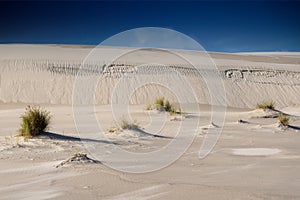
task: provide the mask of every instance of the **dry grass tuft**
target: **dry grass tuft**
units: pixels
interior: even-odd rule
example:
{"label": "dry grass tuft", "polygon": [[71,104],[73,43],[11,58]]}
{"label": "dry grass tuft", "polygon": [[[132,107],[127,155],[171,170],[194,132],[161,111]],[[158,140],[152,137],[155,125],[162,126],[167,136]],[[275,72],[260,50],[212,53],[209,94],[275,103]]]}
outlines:
{"label": "dry grass tuft", "polygon": [[130,122],[125,119],[123,119],[120,124],[120,128],[123,130],[135,130],[139,129],[139,125],[137,121],[135,120],[132,122]]}
{"label": "dry grass tuft", "polygon": [[39,106],[27,106],[25,112],[21,117],[22,120],[21,127],[19,130],[20,135],[23,136],[28,137],[32,137],[37,136],[41,134],[47,129],[50,122],[51,116],[49,111],[45,110]]}
{"label": "dry grass tuft", "polygon": [[154,104],[156,105],[160,105],[158,106],[164,107],[164,97],[158,97],[160,98],[156,98]]}
{"label": "dry grass tuft", "polygon": [[146,110],[152,110],[152,109],[160,111],[165,111],[170,113],[171,114],[182,114],[181,110],[180,109],[176,109],[176,107],[172,104],[171,104],[169,100],[168,100],[163,97],[158,97],[160,98],[156,98],[153,105],[149,104],[146,106]]}
{"label": "dry grass tuft", "polygon": [[273,109],[271,110],[275,109],[275,102],[273,101],[263,101],[265,102],[258,103],[256,106],[257,109],[262,109],[264,110],[269,109]]}
{"label": "dry grass tuft", "polygon": [[118,134],[124,130],[139,130],[140,128],[139,123],[135,120],[132,122],[130,122],[125,119],[123,119],[119,124],[108,129],[108,133],[113,134]]}
{"label": "dry grass tuft", "polygon": [[281,114],[278,116],[278,122],[280,126],[286,127],[290,124],[289,123],[290,118],[285,115]]}

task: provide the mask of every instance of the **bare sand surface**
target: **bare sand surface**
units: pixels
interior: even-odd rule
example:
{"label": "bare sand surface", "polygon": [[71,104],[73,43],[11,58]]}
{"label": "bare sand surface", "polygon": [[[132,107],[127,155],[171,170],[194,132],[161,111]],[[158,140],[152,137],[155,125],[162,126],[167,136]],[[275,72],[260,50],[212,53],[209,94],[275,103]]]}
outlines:
{"label": "bare sand surface", "polygon": [[[150,92],[144,94],[142,90],[134,96],[130,109],[131,119],[137,119],[142,131],[126,130],[120,134],[112,134],[107,130],[116,125],[109,103],[109,88],[104,89],[100,87],[99,91],[105,91],[91,114],[96,116],[107,136],[108,140],[92,140],[86,135],[77,133],[71,104],[74,73],[72,66],[80,62],[87,54],[91,47],[51,45],[0,45],[0,102],[0,199],[172,199],[300,199],[300,100],[300,82],[299,53],[262,53],[238,54],[210,53],[222,73],[227,93],[227,107],[224,127],[211,123],[211,108],[208,97],[200,92],[200,115],[191,111],[175,118],[163,112],[145,111],[145,104],[159,96],[170,94],[160,88],[150,88]],[[198,120],[199,126],[194,141],[181,157],[172,164],[154,172],[136,174],[123,172],[112,169],[104,161],[93,162],[94,156],[85,148],[84,144],[94,145],[100,143],[104,145],[102,154],[109,157],[112,145],[131,152],[147,153],[160,149],[172,141],[181,139],[176,137],[176,128],[181,126],[182,120]],[[20,116],[25,110],[26,104],[40,104],[52,113],[53,117],[48,132],[40,137],[28,139],[16,136],[21,122]],[[222,133],[211,153],[203,159],[199,159],[199,150],[205,137],[210,129],[222,129]],[[163,129],[157,135],[145,134],[153,116],[166,116],[166,122]],[[255,104],[264,100],[275,100],[277,110],[271,111],[255,110]],[[284,129],[278,126],[276,117],[280,111],[290,116],[290,126]],[[160,54],[152,51],[149,55],[140,52],[140,56],[127,58],[127,66],[130,59],[147,59]],[[107,87],[115,81],[114,70],[119,66],[113,66],[111,71],[104,81]],[[85,153],[88,158],[70,160],[74,154]],[[105,47],[109,51],[121,51],[125,48]],[[195,84],[197,88],[205,93],[205,86]],[[186,76],[190,78],[192,73],[187,66]],[[169,60],[160,58],[161,62],[168,64]],[[136,167],[131,162],[128,167]],[[181,53],[193,54],[193,51]],[[126,162],[120,158],[120,162]]]}
{"label": "bare sand surface", "polygon": [[[2,105],[1,110],[0,130],[1,152],[0,156],[1,190],[1,199],[80,199],[84,198],[93,199],[299,199],[300,195],[298,188],[300,183],[299,165],[300,157],[300,150],[299,146],[300,134],[299,119],[292,120],[291,125],[298,127],[282,130],[275,126],[277,120],[272,118],[246,117],[249,110],[239,110],[233,109],[228,111],[225,125],[220,138],[212,153],[204,159],[198,159],[198,153],[209,122],[207,113],[200,117],[200,125],[199,132],[193,143],[181,158],[171,165],[161,170],[149,173],[133,174],[116,171],[108,167],[103,163],[93,163],[75,162],[57,168],[60,163],[69,158],[75,153],[82,152],[90,156],[76,133],[73,120],[71,107],[47,105],[46,108],[52,112],[54,117],[48,135],[26,141],[22,138],[15,137],[20,121],[18,117],[23,111],[22,106]],[[160,148],[168,143],[170,139],[129,135],[112,136],[109,141],[115,142],[122,148],[132,151],[152,151]],[[137,116],[142,126],[147,124],[148,116],[143,109],[142,105],[133,107],[133,117]],[[96,109],[102,111],[96,116],[110,122],[111,115],[107,106],[100,106]],[[165,136],[173,136],[169,125],[173,126],[179,125],[180,121],[173,121],[169,120],[164,131]],[[249,123],[239,123],[234,119],[238,115]]]}

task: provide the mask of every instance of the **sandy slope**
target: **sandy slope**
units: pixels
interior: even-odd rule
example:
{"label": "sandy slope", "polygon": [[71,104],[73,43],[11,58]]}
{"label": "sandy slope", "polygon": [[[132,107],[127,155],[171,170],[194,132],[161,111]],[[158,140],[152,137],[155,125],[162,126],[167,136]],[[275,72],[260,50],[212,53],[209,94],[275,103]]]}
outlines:
{"label": "sandy slope", "polygon": [[[1,69],[0,84],[0,101],[7,103],[12,102],[35,103],[72,104],[72,94],[75,76],[82,62],[93,48],[88,46],[56,45],[0,45],[0,57]],[[225,87],[228,106],[241,107],[254,107],[258,101],[273,99],[280,108],[290,105],[299,105],[300,91],[300,53],[261,53],[241,54],[209,53],[219,70],[212,73],[220,73],[221,79],[217,82],[223,82]],[[97,86],[95,104],[109,104],[112,92],[122,74],[127,73],[131,74],[150,73],[151,76],[159,77],[163,69],[149,63],[164,64],[174,70],[178,70],[189,83],[196,93],[199,103],[210,104],[210,98],[215,98],[207,89],[206,81],[193,68],[177,57],[162,51],[144,50],[128,54],[118,59],[115,65],[106,65],[110,56],[124,53],[129,48],[113,47],[102,47],[97,49],[97,56],[90,56],[83,66],[84,70],[90,77],[99,78],[99,74],[104,75]],[[156,85],[143,88],[135,92],[130,100],[135,104],[144,104],[154,100],[154,96],[167,95],[171,100],[176,101],[169,91]],[[177,54],[205,61],[205,54],[194,51],[185,51],[175,50]],[[138,71],[136,67],[142,64],[151,65],[146,69]],[[210,73],[211,68],[205,68],[201,68],[203,74]]]}
{"label": "sandy slope", "polygon": [[[78,135],[71,106],[74,80],[80,64],[93,47],[87,46],[57,45],[0,45],[0,199],[177,199],[296,199],[300,199],[299,187],[300,183],[300,101],[300,62],[299,53],[242,53],[238,54],[210,53],[219,70],[226,90],[228,108],[224,126],[211,124],[211,114],[210,97],[204,80],[199,76],[195,76],[196,71],[177,57],[162,51],[145,50],[126,55],[118,60],[115,65],[105,65],[109,57],[116,53],[121,53],[129,49],[118,47],[103,47],[99,49],[103,56],[90,59],[84,66],[85,77],[96,78],[102,73],[105,77],[97,84],[95,109],[88,115],[95,115],[108,137],[104,140],[91,139],[88,131]],[[138,131],[126,131],[119,134],[112,134],[106,131],[116,123],[109,104],[111,94],[121,75],[125,73],[136,75],[139,71],[135,69],[139,64],[156,62],[143,68],[150,76],[155,77],[164,72],[156,63],[160,63],[179,71],[190,83],[199,99],[201,113],[191,110],[177,119],[161,113],[144,110],[145,104],[162,95],[176,101],[174,94],[161,86],[151,86],[138,89],[131,97],[130,112],[132,119],[137,119],[142,129]],[[151,173],[133,174],[111,169],[103,159],[99,163],[80,161],[64,162],[78,152],[86,153],[88,157],[93,158],[92,154],[88,152],[83,142],[92,146],[103,145],[102,152],[105,158],[111,158],[111,148],[121,148],[130,152],[146,153],[158,150],[173,141],[185,139],[176,137],[176,129],[182,125],[182,121],[199,121],[199,126],[192,144],[176,162],[160,170]],[[17,136],[21,116],[26,104],[40,103],[52,113],[53,119],[48,133],[41,137],[28,140]],[[258,101],[271,99],[277,102],[276,107],[290,116],[290,127],[284,130],[278,127],[276,118],[269,118],[279,111],[268,112],[252,109]],[[199,148],[210,130],[222,129],[222,134],[211,154],[204,159],[199,159]],[[151,119],[158,116],[166,117],[166,123],[158,133],[147,132]],[[180,54],[205,60],[205,54],[200,52],[175,50]],[[204,66],[201,72],[209,74],[211,69]],[[128,167],[134,169],[136,164],[128,161]],[[180,93],[186,88],[175,85]],[[118,161],[126,163],[126,159],[121,157]],[[167,81],[172,81],[175,77],[170,75]],[[133,78],[133,83],[137,82],[138,78]],[[86,122],[87,128],[90,122]]]}

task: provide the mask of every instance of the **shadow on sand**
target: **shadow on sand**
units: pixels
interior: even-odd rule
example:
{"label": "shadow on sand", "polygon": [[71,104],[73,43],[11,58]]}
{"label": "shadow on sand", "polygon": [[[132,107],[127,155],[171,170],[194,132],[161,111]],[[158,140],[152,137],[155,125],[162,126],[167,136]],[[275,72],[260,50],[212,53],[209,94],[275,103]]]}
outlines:
{"label": "shadow on sand", "polygon": [[168,139],[174,139],[174,137],[166,136],[158,135],[149,133],[139,128],[133,130],[138,132],[143,136],[147,136],[159,138]]}
{"label": "shadow on sand", "polygon": [[293,129],[296,130],[300,130],[300,127],[289,125],[288,126],[288,127]]}
{"label": "shadow on sand", "polygon": [[100,143],[109,144],[113,144],[117,145],[118,143],[110,141],[104,140],[100,140],[85,138],[76,137],[72,136],[68,136],[55,133],[50,132],[46,132],[41,136],[44,137],[49,137],[51,139],[67,141],[74,141],[91,142]]}

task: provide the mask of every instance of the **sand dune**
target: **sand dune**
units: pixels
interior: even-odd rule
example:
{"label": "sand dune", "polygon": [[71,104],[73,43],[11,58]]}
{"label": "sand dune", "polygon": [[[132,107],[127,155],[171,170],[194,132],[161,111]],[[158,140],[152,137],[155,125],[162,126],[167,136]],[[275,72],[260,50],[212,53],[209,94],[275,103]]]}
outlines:
{"label": "sand dune", "polygon": [[[121,54],[131,49],[120,47],[105,47],[97,48],[97,54],[87,57],[93,46],[67,45],[13,45],[0,45],[0,199],[250,199],[300,199],[299,185],[300,125],[300,53],[281,52],[277,53],[208,53],[219,70],[206,65],[207,58],[205,52],[174,50],[175,53],[200,61],[200,73],[184,60],[163,50],[146,49],[129,53],[119,58],[113,63],[108,62],[117,54]],[[124,98],[124,94],[113,91],[121,85],[120,92],[139,84],[143,80],[151,81],[155,78],[165,84],[172,83],[169,88],[184,95],[187,88],[181,81],[186,80],[194,90],[201,112],[194,110],[184,110],[183,115],[172,116],[164,112],[145,110],[145,104],[152,102],[156,97],[163,96],[174,102],[178,101],[176,94],[162,85],[148,85],[137,88],[131,96],[128,110],[132,119],[138,119],[138,129],[112,131],[118,122],[114,115],[119,110],[110,105],[113,96],[115,101]],[[106,138],[97,133],[90,133],[93,122],[86,120],[76,124],[72,101],[74,84],[81,65],[82,69],[79,77],[86,81],[95,80],[102,76],[95,90],[95,106],[93,110],[84,110],[83,115],[96,117]],[[20,116],[24,111],[26,104],[41,103],[53,116],[48,132],[41,136],[29,139],[16,137],[21,121]],[[208,88],[218,84],[220,80],[224,83],[227,107],[225,122],[221,124],[211,118],[213,114],[219,115],[223,110],[212,112],[211,97]],[[164,168],[148,173],[135,174],[141,166],[153,166],[179,153],[181,142],[192,136],[190,132],[195,132],[193,140],[183,154],[171,163],[167,163]],[[216,145],[205,159],[201,159],[200,151],[209,134],[216,135],[214,130],[220,130],[222,134],[217,139]],[[121,149],[131,153],[137,153],[141,156],[130,160],[126,157],[118,154],[114,162],[125,166],[129,170],[117,171],[109,162],[115,154],[115,149]],[[256,103],[264,100],[272,100],[276,102],[276,110],[254,110]],[[285,113],[290,119],[289,126],[283,129],[279,128],[277,118],[280,113]],[[159,150],[166,149],[171,142],[178,142],[176,148],[163,155]],[[220,75],[221,80],[213,79],[210,86],[202,77],[215,78],[214,73]],[[185,96],[186,103],[193,109],[193,97]],[[179,127],[185,127],[182,135],[177,135]],[[156,157],[151,157],[151,152],[161,153]],[[84,129],[79,134],[78,127],[83,124]],[[149,157],[148,162],[136,162]],[[164,123],[151,125],[155,120]],[[83,102],[90,97],[82,95]],[[194,128],[189,125],[198,122]],[[98,151],[101,157],[95,156]],[[89,151],[91,146],[95,151]]]}
{"label": "sand dune", "polygon": [[[82,63],[93,47],[65,45],[0,45],[0,62],[1,66],[0,87],[0,101],[7,103],[13,102],[32,103],[71,104],[74,81],[77,73]],[[235,107],[254,107],[257,102],[271,99],[275,101],[279,107],[294,105],[299,105],[300,93],[300,53],[287,53],[273,54],[264,53],[239,54],[217,53],[209,53],[218,68],[226,91],[227,105]],[[178,72],[190,82],[196,93],[199,103],[210,104],[210,96],[205,82],[193,67],[167,54],[154,50],[144,50],[117,60],[116,63],[108,65],[106,57],[110,57],[112,51],[121,53],[129,49],[120,47],[100,47],[99,52],[104,57],[91,58],[84,62],[82,75],[87,75],[95,78],[104,75],[97,87],[95,104],[108,104],[111,99],[111,94],[120,77],[125,74],[142,74],[146,72],[152,76],[162,73],[159,65],[155,67],[152,63],[142,69],[135,66],[154,61]],[[153,101],[154,96],[165,95],[169,96],[171,100],[176,101],[175,97],[171,95],[170,91],[156,85],[140,89],[131,97],[132,104],[144,104]],[[182,55],[197,56],[204,56],[202,52],[175,50]],[[209,69],[203,69],[202,73],[209,73]]]}

